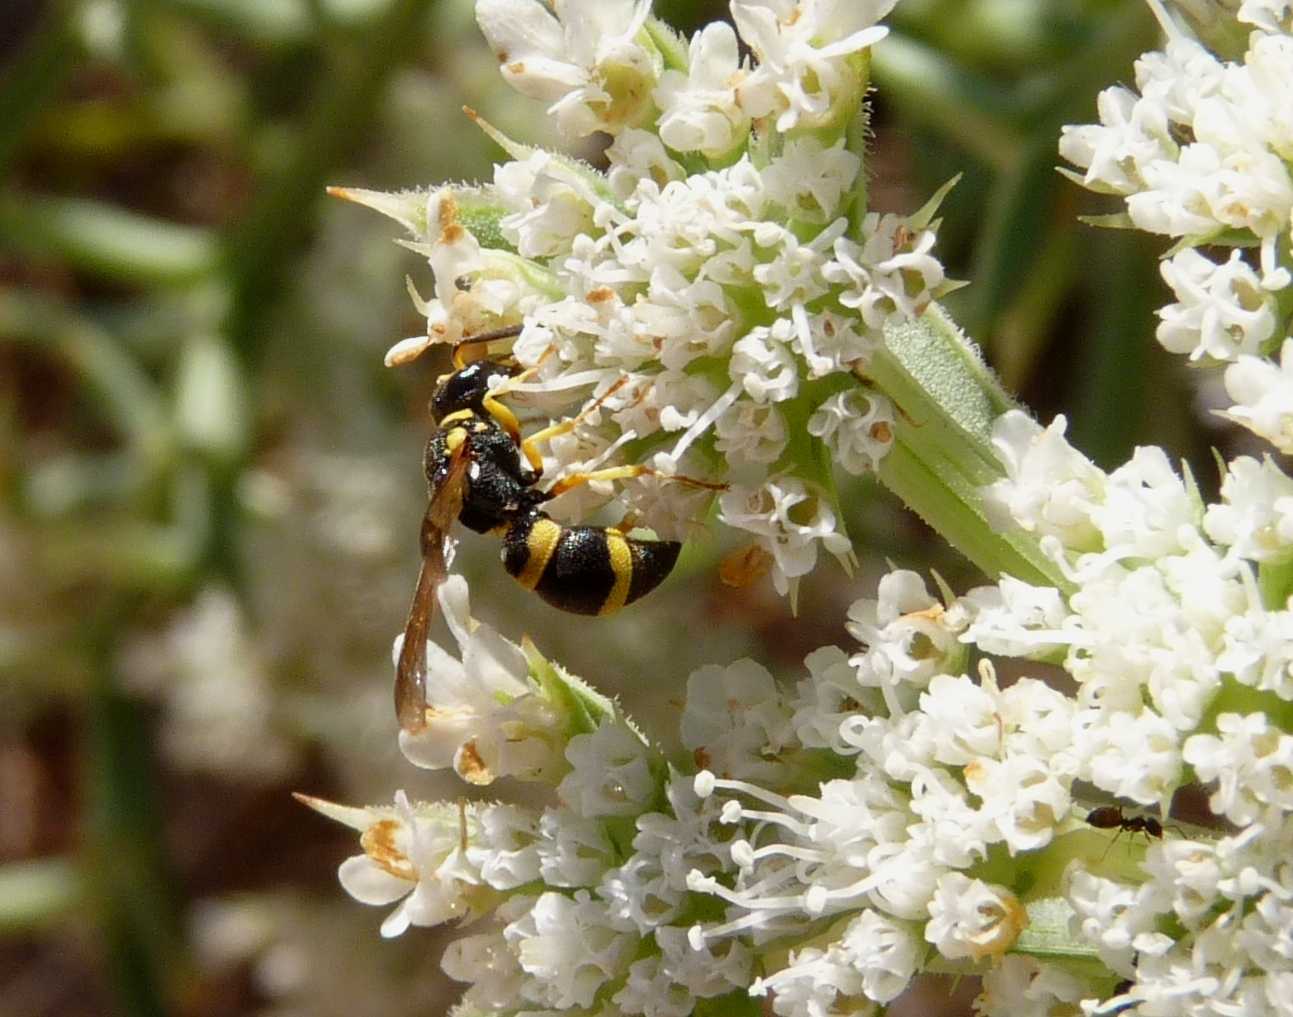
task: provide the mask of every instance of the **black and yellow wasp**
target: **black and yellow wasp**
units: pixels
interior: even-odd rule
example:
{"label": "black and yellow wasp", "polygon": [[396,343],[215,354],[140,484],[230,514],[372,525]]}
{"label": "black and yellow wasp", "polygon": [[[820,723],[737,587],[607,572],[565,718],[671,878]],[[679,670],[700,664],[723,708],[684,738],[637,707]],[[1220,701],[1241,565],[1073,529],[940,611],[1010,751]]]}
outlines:
{"label": "black and yellow wasp", "polygon": [[[584,615],[609,615],[653,590],[673,569],[681,548],[680,542],[628,537],[629,526],[571,526],[559,523],[542,510],[543,503],[574,486],[594,480],[613,480],[653,473],[648,467],[629,465],[567,475],[546,490],[537,486],[543,472],[538,444],[570,430],[619,386],[615,385],[582,413],[522,438],[517,418],[499,397],[521,372],[508,359],[487,357],[466,362],[464,350],[518,335],[520,325],[467,338],[454,349],[454,372],[439,378],[430,406],[438,427],[427,442],[423,463],[431,498],[421,526],[422,561],[397,666],[395,697],[397,718],[407,732],[424,728],[427,699],[425,646],[437,587],[446,579],[445,536],[456,519],[470,530],[502,537],[502,563],[509,574],[557,609]],[[703,487],[721,489],[720,485],[684,478],[672,478]]]}

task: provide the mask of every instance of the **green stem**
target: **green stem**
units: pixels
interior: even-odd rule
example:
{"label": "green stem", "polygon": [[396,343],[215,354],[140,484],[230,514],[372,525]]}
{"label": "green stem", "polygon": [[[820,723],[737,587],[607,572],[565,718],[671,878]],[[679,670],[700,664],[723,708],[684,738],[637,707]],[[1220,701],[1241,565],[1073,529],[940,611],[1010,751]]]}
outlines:
{"label": "green stem", "polygon": [[393,0],[371,28],[353,40],[345,59],[319,80],[320,91],[289,162],[263,186],[226,246],[226,265],[233,283],[234,296],[227,331],[235,351],[245,363],[258,362],[273,338],[265,333],[265,320],[285,284],[293,256],[308,237],[327,181],[344,155],[359,145],[376,118],[376,110],[393,73],[404,64],[425,35],[421,28],[432,0]]}
{"label": "green stem", "polygon": [[97,906],[103,944],[119,998],[121,1012],[148,1017],[161,1017],[169,1011],[168,1001],[176,998],[177,977],[186,970],[179,922],[162,847],[156,770],[140,708],[120,692],[115,674],[116,632],[125,631],[133,607],[120,606],[100,621],[93,653],[98,665],[87,702],[88,720],[85,764],[82,777],[86,847],[90,889]]}
{"label": "green stem", "polygon": [[893,448],[881,463],[879,479],[941,535],[992,578],[1009,575],[1033,584],[1068,589],[1063,575],[1042,552],[1035,537],[1016,527],[995,525],[989,516],[982,488],[1005,476],[990,445],[993,421],[1015,405],[986,367],[975,348],[936,305],[917,321],[886,328],[884,348],[867,364],[865,378],[893,400],[898,411]]}

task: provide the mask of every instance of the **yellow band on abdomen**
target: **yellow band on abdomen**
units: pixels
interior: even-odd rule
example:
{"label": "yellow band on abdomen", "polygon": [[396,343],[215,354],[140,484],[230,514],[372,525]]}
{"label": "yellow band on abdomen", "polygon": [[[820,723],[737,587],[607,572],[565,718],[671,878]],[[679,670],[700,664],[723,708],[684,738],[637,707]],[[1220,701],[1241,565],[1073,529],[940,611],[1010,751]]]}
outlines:
{"label": "yellow band on abdomen", "polygon": [[551,519],[541,518],[536,520],[526,537],[528,556],[522,571],[516,578],[526,588],[532,590],[537,586],[558,544],[563,528]]}
{"label": "yellow band on abdomen", "polygon": [[606,533],[607,548],[614,577],[614,585],[598,612],[602,616],[613,614],[622,608],[626,603],[631,583],[633,570],[632,553],[626,538],[616,530],[608,529]]}

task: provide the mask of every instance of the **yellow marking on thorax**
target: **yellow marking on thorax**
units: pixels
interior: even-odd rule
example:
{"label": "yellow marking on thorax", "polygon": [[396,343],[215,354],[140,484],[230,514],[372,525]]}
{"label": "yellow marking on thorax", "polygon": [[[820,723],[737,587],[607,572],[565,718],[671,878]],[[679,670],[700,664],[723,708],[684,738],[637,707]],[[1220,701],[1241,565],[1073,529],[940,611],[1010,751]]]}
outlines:
{"label": "yellow marking on thorax", "polygon": [[461,421],[468,420],[476,416],[475,412],[471,409],[464,409],[446,414],[438,423],[442,428],[446,425]]}
{"label": "yellow marking on thorax", "polygon": [[632,577],[633,566],[631,549],[624,535],[615,529],[607,529],[606,534],[606,541],[611,565],[615,579],[612,589],[598,612],[602,616],[613,614],[623,607],[627,600]]}
{"label": "yellow marking on thorax", "polygon": [[467,435],[467,431],[461,427],[455,427],[447,432],[445,439],[447,450],[452,453],[456,451],[463,443],[466,439]]}
{"label": "yellow marking on thorax", "polygon": [[529,554],[526,563],[517,579],[525,588],[532,590],[536,588],[558,544],[563,528],[553,520],[541,518],[535,521],[526,538],[526,543]]}

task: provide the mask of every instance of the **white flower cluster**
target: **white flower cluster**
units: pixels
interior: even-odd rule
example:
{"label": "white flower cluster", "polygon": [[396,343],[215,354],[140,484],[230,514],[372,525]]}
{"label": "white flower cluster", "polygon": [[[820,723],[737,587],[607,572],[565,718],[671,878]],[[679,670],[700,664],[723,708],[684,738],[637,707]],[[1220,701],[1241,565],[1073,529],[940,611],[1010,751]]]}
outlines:
{"label": "white flower cluster", "polygon": [[[820,647],[792,688],[749,659],[691,675],[679,733],[691,759],[671,765],[614,708],[569,676],[469,618],[464,587],[452,579],[439,593],[462,659],[429,649],[433,693],[425,732],[401,741],[409,758],[483,784],[505,774],[549,785],[557,799],[548,808],[444,805],[361,810],[311,803],[361,831],[362,854],[342,865],[342,884],[361,901],[400,905],[383,931],[461,918],[484,919],[444,955],[445,971],[468,984],[460,1016],[567,1011],[586,1017],[688,1017],[706,999],[748,1013],[754,995],[783,1017],[880,1013],[928,965],[984,975],[980,1014],[1293,1015],[1293,482],[1270,457],[1229,462],[1218,502],[1210,506],[1157,448],[1106,474],[1066,442],[1062,417],[1045,429],[1015,410],[998,418],[990,436],[1002,478],[978,491],[995,532],[1031,542],[1054,587],[1009,577],[958,597],[897,570],[848,612],[856,648]],[[760,63],[742,66],[732,29],[710,26],[684,48],[648,19],[644,2],[480,0],[480,18],[510,82],[547,102],[569,133],[611,133],[608,175],[513,144],[489,191],[440,190],[409,214],[438,276],[426,335],[392,351],[397,360],[439,339],[523,324],[512,352],[526,370],[513,386],[559,408],[579,406],[579,425],[553,440],[544,467],[554,475],[626,460],[652,464],[631,493],[631,510],[665,535],[682,534],[707,494],[666,479],[675,473],[725,483],[718,511],[771,555],[780,589],[812,568],[821,547],[843,558],[850,550],[812,460],[833,459],[850,471],[872,468],[893,437],[893,409],[856,379],[884,327],[920,314],[946,287],[928,215],[885,217],[854,207],[860,160],[835,128],[837,110],[858,104],[859,58],[891,2],[732,0],[734,23]],[[1190,241],[1164,270],[1180,301],[1164,312],[1160,340],[1190,357],[1229,361],[1234,416],[1284,450],[1293,445],[1293,338],[1278,369],[1266,360],[1282,332],[1293,187],[1285,169],[1290,5],[1245,0],[1238,15],[1256,27],[1245,64],[1222,64],[1174,27],[1169,47],[1138,65],[1139,95],[1115,88],[1101,97],[1102,126],[1069,130],[1064,154],[1088,169],[1087,184],[1125,195],[1134,223]],[[1227,836],[1183,832],[1134,807],[1166,813],[1176,790],[1200,782]],[[487,248],[465,225],[492,201],[509,250]],[[572,490],[566,512],[581,515],[615,495],[592,483]],[[1193,247],[1247,240],[1260,252],[1215,263]],[[1040,664],[1064,666],[1073,691],[1040,680]],[[1007,684],[985,655],[1014,658]]]}
{"label": "white flower cluster", "polygon": [[[557,803],[548,807],[426,805],[360,810],[309,803],[360,831],[363,853],[341,865],[342,885],[365,904],[399,904],[382,933],[462,918],[484,919],[444,954],[445,972],[469,985],[458,1013],[487,1014],[535,1010],[684,1017],[702,1000],[732,994],[768,995],[774,1012],[791,1017],[874,1010],[900,994],[934,951],[946,962],[988,966],[980,1013],[1049,1012],[1054,1005],[1142,1004],[1145,1012],[1206,1013],[1219,996],[1244,1013],[1279,1013],[1293,960],[1284,947],[1293,910],[1288,851],[1293,844],[1293,740],[1261,712],[1223,709],[1243,688],[1260,693],[1276,671],[1289,701],[1287,661],[1250,660],[1244,674],[1226,672],[1222,658],[1245,656],[1237,629],[1200,620],[1227,600],[1192,561],[1212,517],[1153,455],[1106,477],[1092,524],[1110,550],[1063,552],[1074,573],[1092,573],[1072,597],[1010,581],[942,602],[910,571],[884,577],[876,600],[854,604],[848,627],[863,645],[851,654],[831,645],[810,653],[799,684],[785,688],[754,661],[700,669],[690,677],[680,734],[699,772],[680,773],[616,715],[571,737],[571,717],[550,706],[549,743],[561,746],[561,764],[511,771],[555,786]],[[1214,789],[1211,807],[1241,830],[1219,841],[1172,836],[1145,851],[1142,879],[1122,862],[1105,868],[1109,836],[1086,827],[1073,797],[1077,780],[1127,801],[1158,805],[1183,779],[1185,765]],[[1064,887],[1073,936],[1088,940],[1114,974],[1103,980],[1027,954],[1032,857],[1055,871],[1071,861]],[[1002,655],[1063,657],[1080,688],[1075,698],[1028,676],[1002,688],[986,661],[968,676],[970,643]],[[518,713],[488,665],[466,669],[444,703],[479,702],[476,730],[502,730]],[[498,640],[485,626],[468,622],[464,659]],[[1205,677],[1199,645],[1185,634],[1214,635],[1213,666]],[[1150,552],[1168,531],[1185,547],[1180,555]],[[463,736],[454,730],[435,737],[448,748]],[[461,666],[444,660],[436,666],[452,679]],[[1053,433],[1041,452],[1052,457],[1061,438]],[[1145,520],[1138,534],[1128,534],[1128,519]]]}
{"label": "white flower cluster", "polygon": [[[1293,383],[1268,359],[1289,335],[1288,295],[1293,281],[1293,167],[1293,110],[1286,99],[1293,91],[1293,36],[1288,5],[1280,0],[1249,0],[1238,7],[1237,19],[1252,30],[1242,63],[1218,59],[1151,0],[1169,39],[1164,49],[1144,54],[1136,63],[1137,93],[1121,85],[1106,89],[1099,97],[1100,124],[1064,127],[1060,154],[1085,171],[1078,179],[1091,190],[1124,196],[1129,223],[1142,230],[1180,238],[1173,254],[1162,263],[1162,275],[1177,299],[1161,310],[1157,338],[1168,351],[1188,354],[1191,360],[1228,364],[1224,385],[1233,404],[1224,414],[1288,452],[1293,450]],[[1208,245],[1232,247],[1224,259],[1197,249]]]}
{"label": "white flower cluster", "polygon": [[[436,298],[426,303],[427,335],[399,343],[387,360],[400,363],[431,344],[523,324],[511,352],[527,373],[508,388],[553,414],[577,417],[579,426],[553,437],[542,450],[549,479],[627,464],[642,468],[578,484],[552,503],[553,515],[573,522],[600,508],[608,519],[630,515],[670,540],[689,536],[722,485],[718,517],[763,550],[782,594],[813,568],[822,549],[848,563],[850,552],[829,475],[834,464],[855,475],[873,469],[893,442],[893,406],[859,377],[886,324],[917,316],[951,286],[934,254],[933,210],[908,217],[868,213],[857,204],[861,161],[845,132],[864,92],[866,49],[887,32],[875,23],[896,0],[732,0],[733,20],[758,62],[741,63],[735,30],[722,22],[703,29],[686,48],[648,17],[643,0],[566,0],[550,9],[538,0],[478,0],[477,16],[508,81],[526,95],[544,99],[567,134],[611,134],[605,175],[562,156],[518,146],[483,124],[512,155],[483,190],[442,188],[401,218],[415,227],[436,276]],[[471,232],[470,208],[483,204],[496,211],[497,234],[512,250],[491,247]]]}
{"label": "white flower cluster", "polygon": [[[563,688],[564,713],[551,703],[542,706],[560,765],[537,765],[518,717],[541,698],[536,690],[524,691],[524,671],[503,677],[499,664],[524,669],[495,632],[467,617],[462,604],[464,626],[463,663],[432,656],[435,698],[428,712],[428,730],[401,745],[418,765],[456,768],[465,779],[480,784],[506,774],[555,786],[557,804],[540,809],[498,804],[411,804],[401,791],[392,807],[352,808],[303,797],[305,804],[359,831],[362,852],[340,864],[339,879],[348,893],[364,904],[398,907],[381,924],[382,936],[398,936],[410,927],[489,918],[450,946],[441,963],[450,977],[470,983],[458,1013],[511,1013],[520,1010],[591,1010],[656,1017],[685,1017],[700,999],[746,990],[752,977],[752,952],[737,941],[698,951],[682,923],[695,902],[688,888],[688,872],[721,870],[728,863],[731,832],[719,822],[719,803],[698,798],[691,777],[675,773],[624,719],[608,713],[592,728],[575,717],[569,703],[588,691],[556,670],[548,677]],[[512,751],[528,765],[462,768],[463,754],[506,760]],[[505,749],[489,738],[499,734],[516,738],[521,747]],[[451,727],[436,727],[439,717],[450,717]]]}
{"label": "white flower cluster", "polygon": [[996,441],[1007,476],[987,491],[998,512],[1037,534],[1071,585],[1068,595],[1011,582],[968,596],[975,609],[963,637],[987,651],[1059,658],[1078,685],[1070,748],[1076,776],[1116,798],[1166,810],[1176,789],[1194,778],[1210,788],[1209,808],[1241,831],[1222,841],[1175,838],[1151,846],[1141,880],[1101,877],[1076,864],[1070,873],[1068,899],[1075,912],[1074,928],[1130,986],[1108,1005],[1137,1005],[1144,1014],[1288,1013],[1293,953],[1280,954],[1267,936],[1288,936],[1293,873],[1286,863],[1293,830],[1293,735],[1287,729],[1293,695],[1293,618],[1285,587],[1272,588],[1268,581],[1293,559],[1293,482],[1271,458],[1241,457],[1228,464],[1219,502],[1206,506],[1190,481],[1177,475],[1160,448],[1141,448],[1126,465],[1106,475],[1066,443],[1062,417],[1045,430],[1016,412],[997,422]]}

